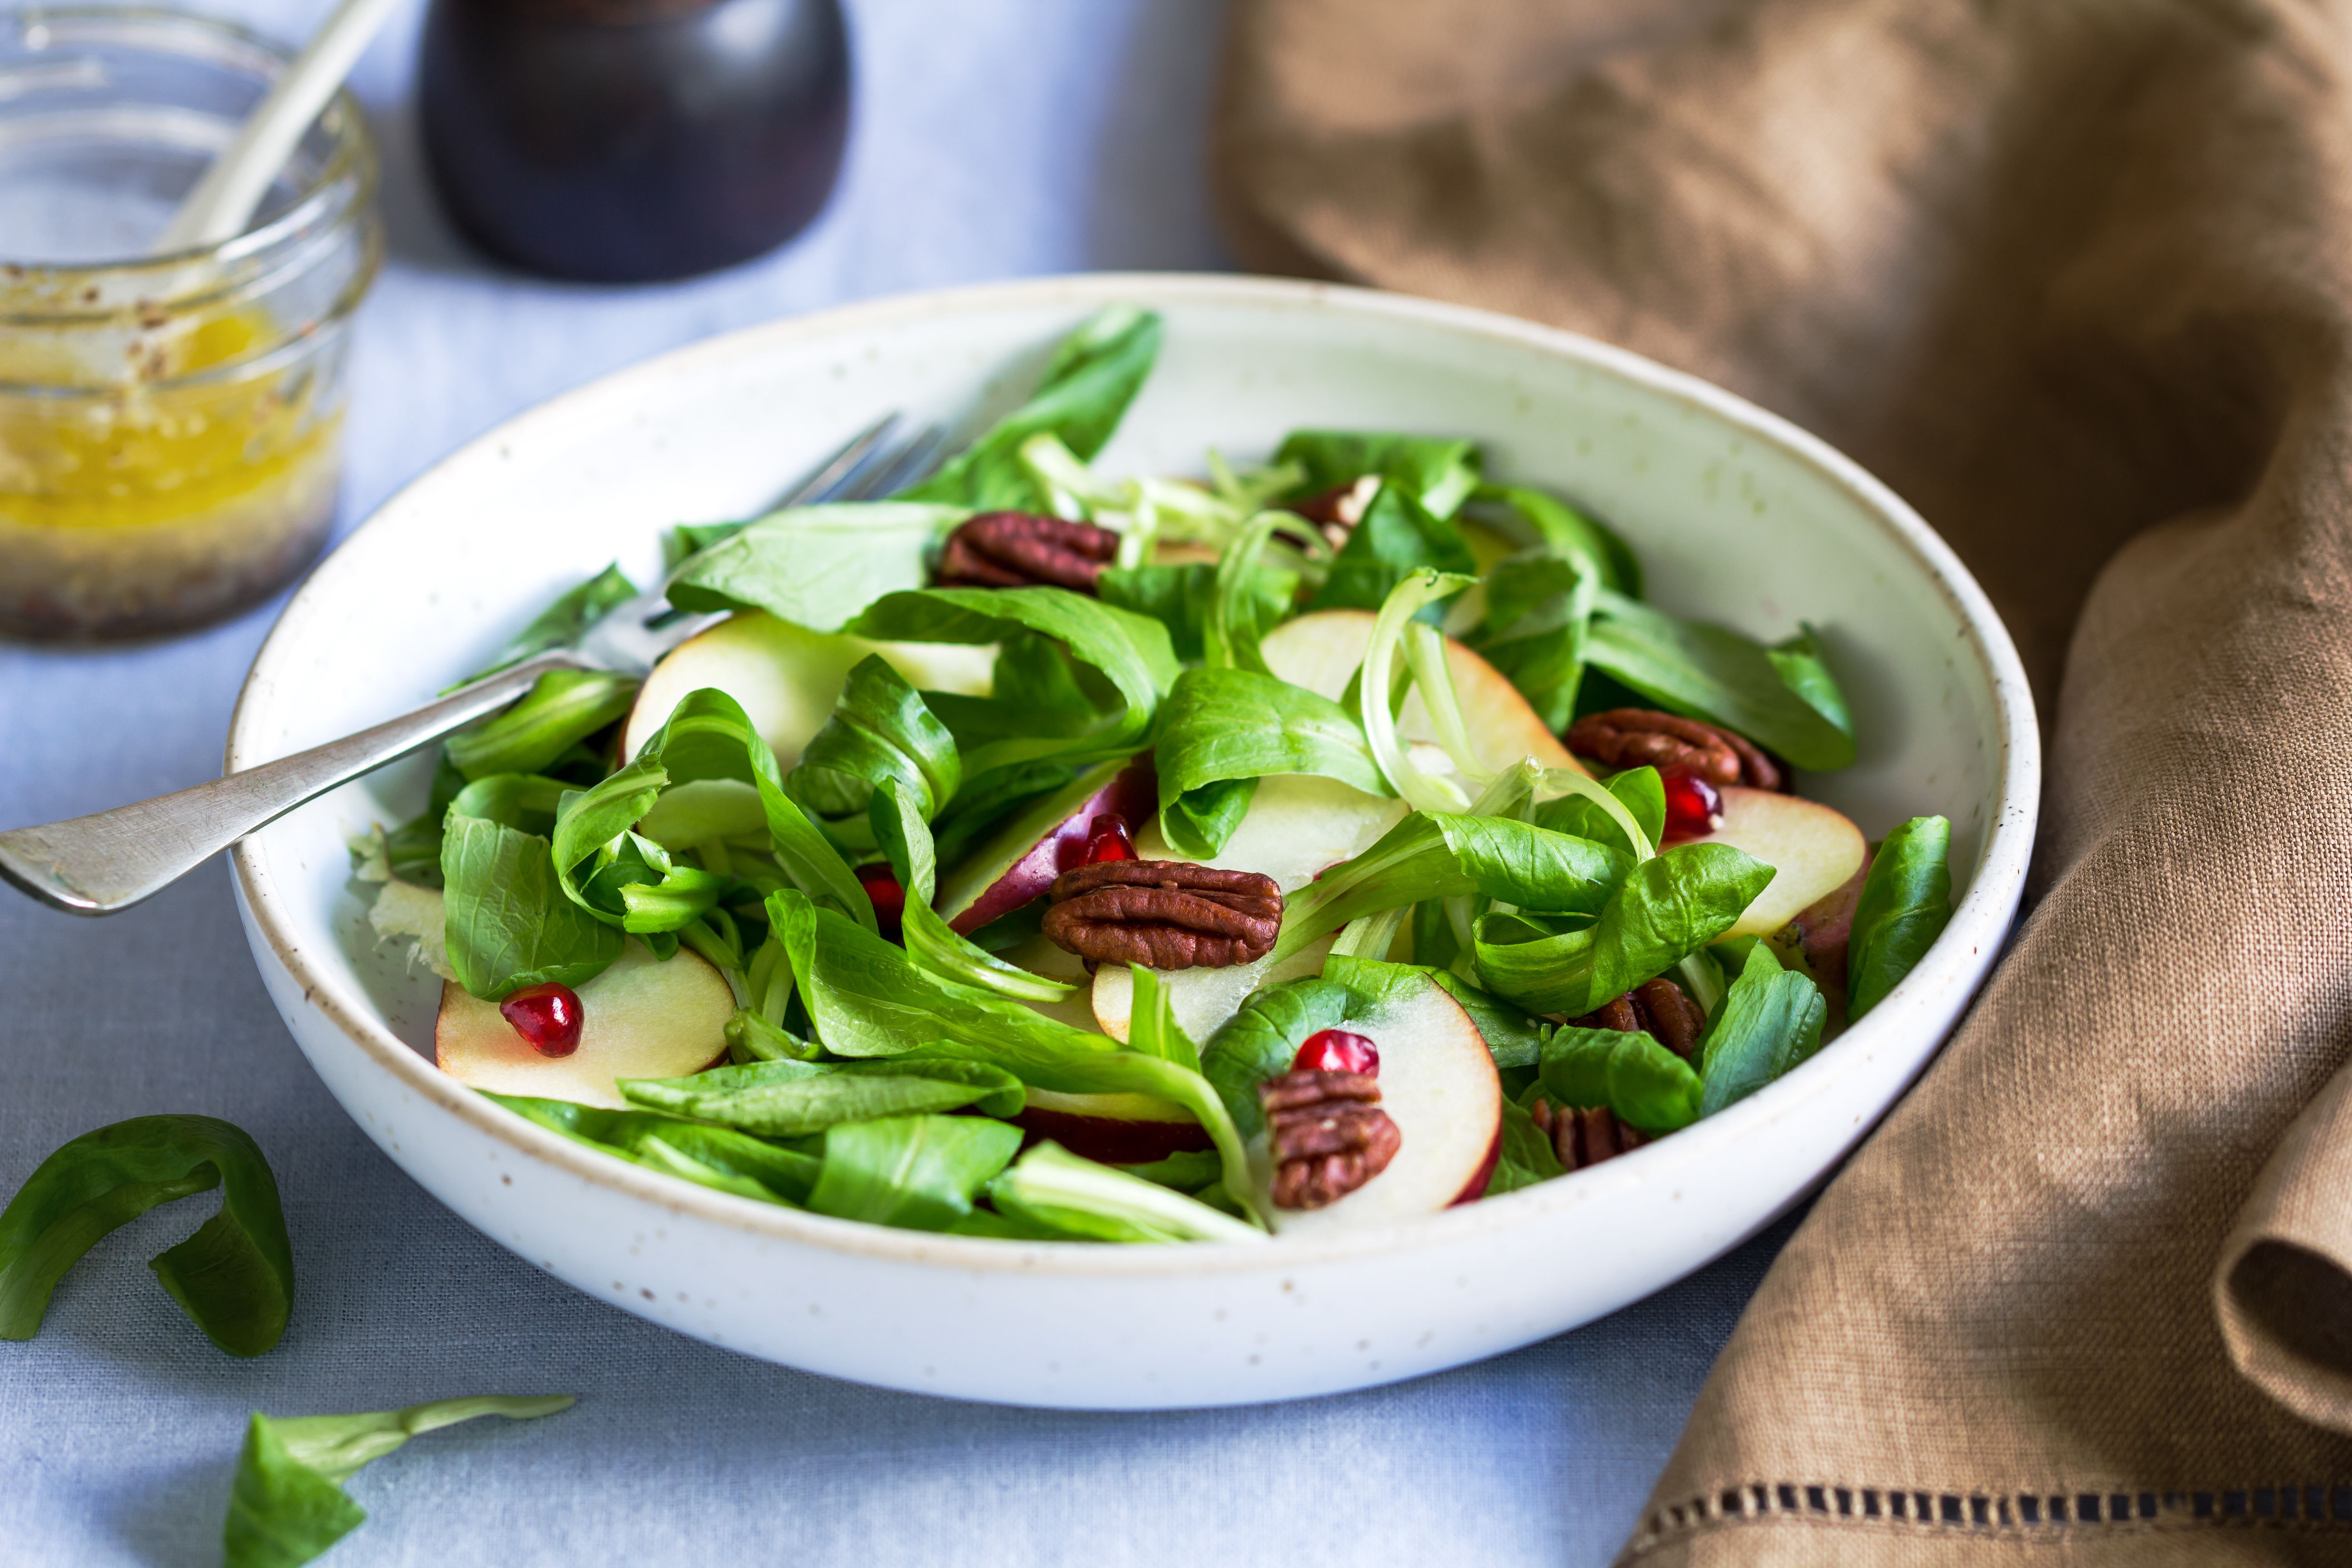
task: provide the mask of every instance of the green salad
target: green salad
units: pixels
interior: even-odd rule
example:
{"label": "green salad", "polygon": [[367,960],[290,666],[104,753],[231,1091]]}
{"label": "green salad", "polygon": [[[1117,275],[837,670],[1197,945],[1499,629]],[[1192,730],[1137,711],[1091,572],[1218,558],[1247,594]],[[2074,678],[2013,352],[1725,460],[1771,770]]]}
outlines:
{"label": "green salad", "polygon": [[[745,1199],[882,1225],[1028,1242],[1234,1241],[1408,1217],[1552,1180],[1668,1135],[1771,1083],[1885,998],[1949,918],[1948,824],[1915,817],[1878,842],[1794,785],[1853,762],[1854,727],[1822,639],[1801,625],[1773,644],[1654,608],[1629,541],[1562,495],[1489,476],[1475,436],[1294,429],[1255,467],[1208,453],[1199,478],[1112,478],[1091,466],[1151,373],[1161,321],[1123,308],[1093,317],[1061,344],[1030,398],[898,496],[673,530],[666,596],[679,612],[732,612],[667,655],[646,679],[557,669],[509,710],[446,742],[425,813],[358,847],[377,933],[407,941],[446,983],[435,1038],[439,1067],[525,1119],[624,1161]],[[637,590],[614,569],[576,587],[518,636],[508,660],[570,645]]]}

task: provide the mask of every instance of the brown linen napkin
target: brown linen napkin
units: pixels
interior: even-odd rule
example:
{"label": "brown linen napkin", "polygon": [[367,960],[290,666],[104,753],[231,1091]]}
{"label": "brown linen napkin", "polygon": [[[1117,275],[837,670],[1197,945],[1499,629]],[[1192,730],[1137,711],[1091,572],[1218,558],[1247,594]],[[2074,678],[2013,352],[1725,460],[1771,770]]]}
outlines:
{"label": "brown linen napkin", "polygon": [[1958,547],[2006,616],[2054,722],[2033,910],[2013,951],[1940,1060],[1832,1185],[1774,1268],[1726,1351],[1625,1556],[1639,1564],[2352,1563],[2352,1075],[2340,1079],[2352,1001],[2352,5],[2312,0],[1236,0],[1215,164],[1228,233],[1249,263],[1482,304],[1582,330],[1719,381],[1823,434],[1892,482]]}

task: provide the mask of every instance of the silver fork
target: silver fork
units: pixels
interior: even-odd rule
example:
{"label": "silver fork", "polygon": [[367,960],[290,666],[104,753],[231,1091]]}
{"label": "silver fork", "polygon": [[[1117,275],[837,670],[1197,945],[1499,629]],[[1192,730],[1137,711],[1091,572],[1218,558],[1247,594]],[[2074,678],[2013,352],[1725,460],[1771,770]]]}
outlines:
{"label": "silver fork", "polygon": [[[156,893],[234,843],[315,797],[491,713],[521,697],[541,675],[557,668],[587,668],[642,676],[664,654],[725,616],[666,614],[660,588],[616,606],[590,630],[577,649],[544,652],[458,689],[438,701],[353,735],[173,794],[58,823],[0,833],[0,878],[37,900],[68,912],[92,916],[116,913]],[[885,497],[916,480],[933,464],[941,440],[935,426],[895,446],[888,440],[900,417],[894,413],[868,427],[774,504],[780,506]]]}

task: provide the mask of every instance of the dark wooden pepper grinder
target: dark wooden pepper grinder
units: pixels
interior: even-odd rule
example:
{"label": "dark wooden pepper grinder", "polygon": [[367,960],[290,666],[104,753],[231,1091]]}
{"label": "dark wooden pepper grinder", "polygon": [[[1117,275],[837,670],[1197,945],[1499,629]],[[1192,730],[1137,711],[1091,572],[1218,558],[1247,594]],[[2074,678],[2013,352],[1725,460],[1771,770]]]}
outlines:
{"label": "dark wooden pepper grinder", "polygon": [[776,247],[803,228],[822,209],[837,175],[847,130],[851,92],[847,32],[836,0],[432,0],[419,68],[422,118],[428,163],[451,218],[479,247],[516,268],[553,277],[601,283],[677,279],[740,262]]}

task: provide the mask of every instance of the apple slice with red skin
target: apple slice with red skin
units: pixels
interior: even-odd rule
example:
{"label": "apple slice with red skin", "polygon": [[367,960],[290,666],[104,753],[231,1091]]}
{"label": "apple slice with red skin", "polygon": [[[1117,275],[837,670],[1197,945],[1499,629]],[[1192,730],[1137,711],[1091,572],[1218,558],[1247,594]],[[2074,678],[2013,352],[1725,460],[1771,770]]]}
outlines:
{"label": "apple slice with red skin", "polygon": [[532,1048],[500,1013],[498,1004],[475,997],[453,982],[446,984],[435,1030],[436,1063],[445,1072],[476,1089],[618,1109],[630,1105],[614,1086],[615,1079],[682,1077],[709,1068],[727,1053],[723,1029],[737,1006],[731,988],[716,968],[687,948],[664,963],[633,939],[610,968],[576,988],[583,1016],[578,1049],[562,1058],[547,1058]]}
{"label": "apple slice with red skin", "polygon": [[1304,1234],[1412,1217],[1474,1200],[1484,1193],[1498,1158],[1503,1098],[1499,1078],[1484,1038],[1462,1005],[1435,984],[1425,980],[1398,992],[1368,1014],[1335,1026],[1370,1038],[1380,1053],[1381,1105],[1402,1134],[1398,1152],[1385,1169],[1354,1192],[1318,1210],[1287,1210],[1271,1205],[1271,1163],[1265,1132],[1252,1139],[1248,1154],[1260,1201],[1278,1234]]}
{"label": "apple slice with red skin", "polygon": [[[1507,678],[1475,652],[1449,637],[1446,641],[1447,665],[1473,751],[1485,767],[1499,773],[1531,756],[1546,767],[1583,769]],[[1338,701],[1363,660],[1376,617],[1371,610],[1344,609],[1310,613],[1284,623],[1266,635],[1260,648],[1269,668],[1276,676]],[[1397,719],[1399,735],[1408,741],[1434,742],[1438,738],[1417,690],[1408,698]]]}
{"label": "apple slice with red skin", "polygon": [[1128,822],[1131,833],[1157,811],[1157,780],[1150,753],[1127,761],[1103,763],[1029,807],[940,880],[934,906],[957,933],[967,935],[1044,895],[1056,877],[1080,863],[1096,816],[1116,816]]}
{"label": "apple slice with red skin", "polygon": [[1161,1160],[1178,1152],[1211,1150],[1214,1145],[1209,1133],[1190,1112],[1175,1103],[1147,1095],[1131,1093],[1069,1094],[1030,1089],[1024,1110],[1011,1120],[1028,1132],[1060,1143],[1073,1153],[1107,1164],[1141,1164]]}
{"label": "apple slice with red skin", "polygon": [[918,689],[984,696],[992,689],[994,647],[948,644],[878,643],[842,634],[819,633],[761,613],[742,613],[731,616],[683,643],[659,662],[643,685],[624,728],[622,757],[634,757],[685,697],[696,689],[717,688],[737,700],[785,772],[793,766],[807,743],[832,716],[851,668],[870,654],[879,653]]}
{"label": "apple slice with red skin", "polygon": [[1833,808],[1793,795],[1738,786],[1723,788],[1723,823],[1714,833],[1685,842],[1727,844],[1774,868],[1777,874],[1725,936],[1774,936],[1801,912],[1836,892],[1862,868],[1867,846],[1858,826]]}

